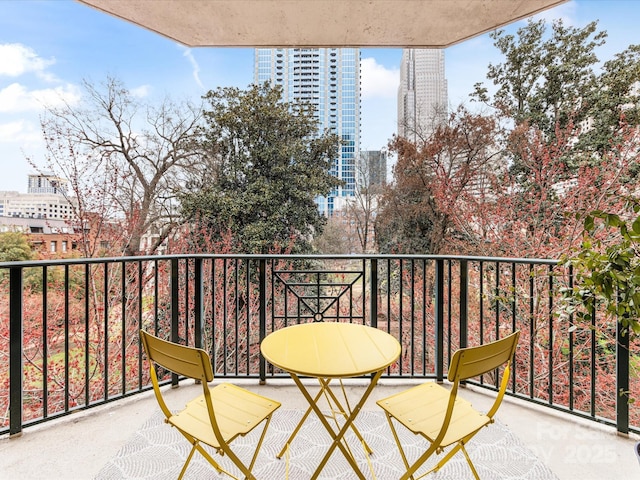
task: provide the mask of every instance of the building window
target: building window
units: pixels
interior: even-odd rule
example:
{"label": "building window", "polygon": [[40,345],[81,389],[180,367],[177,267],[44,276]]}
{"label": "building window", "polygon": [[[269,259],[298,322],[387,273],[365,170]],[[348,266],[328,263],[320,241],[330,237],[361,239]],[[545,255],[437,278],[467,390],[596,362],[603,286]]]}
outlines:
{"label": "building window", "polygon": [[55,253],[57,250],[57,242],[55,241],[51,241],[50,244],[50,249],[51,253]]}
{"label": "building window", "polygon": [[67,242],[68,241],[64,240],[61,242],[61,246],[62,252],[67,252]]}

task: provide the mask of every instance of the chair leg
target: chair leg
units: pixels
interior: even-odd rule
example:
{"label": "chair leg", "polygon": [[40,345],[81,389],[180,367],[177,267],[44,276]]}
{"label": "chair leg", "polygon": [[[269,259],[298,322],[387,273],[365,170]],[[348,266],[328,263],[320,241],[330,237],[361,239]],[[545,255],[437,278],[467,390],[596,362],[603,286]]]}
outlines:
{"label": "chair leg", "polygon": [[[409,470],[410,467],[404,451],[402,447],[396,430],[392,422],[392,418],[389,414],[385,412],[386,417],[393,435],[395,441],[406,469]],[[409,477],[414,480],[413,476]]]}
{"label": "chair leg", "polygon": [[428,473],[432,473],[437,471],[445,465],[460,449],[464,449],[464,445],[461,443],[457,443],[454,447],[449,450],[445,455]]}
{"label": "chair leg", "polygon": [[266,422],[265,424],[261,435],[255,451],[248,469],[250,473],[251,472],[255,463],[262,444],[267,432],[272,416],[270,415],[266,418]]}
{"label": "chair leg", "polygon": [[192,448],[187,458],[179,475],[178,480],[182,479],[191,460],[196,450],[197,446],[197,442],[193,442]]}
{"label": "chair leg", "polygon": [[461,448],[472,471],[476,480],[480,480],[477,472],[463,444],[462,443]]}
{"label": "chair leg", "polygon": [[455,446],[449,450],[446,454],[428,473],[432,473],[437,471],[445,465],[458,451],[462,450],[465,457],[476,480],[480,480],[477,472],[466,450],[465,445],[475,434],[477,432],[474,432],[459,442],[455,444]]}
{"label": "chair leg", "polygon": [[[413,479],[416,472],[424,463],[427,459],[433,455],[437,448],[434,444],[431,444],[425,453],[424,453],[408,468],[406,473],[402,476],[400,480],[404,480]],[[416,478],[421,478],[431,472],[430,470]]]}
{"label": "chair leg", "polygon": [[[196,450],[200,453],[217,472],[225,474],[236,480],[239,480],[235,476],[223,468],[202,446],[198,441],[190,437],[189,440],[193,446],[183,467],[178,478],[178,480],[182,479],[193,456]],[[181,432],[186,437],[188,436],[183,432]]]}
{"label": "chair leg", "polygon": [[221,465],[199,444],[196,447],[199,452],[214,468],[219,473],[224,473],[234,478],[230,473],[223,469]]}

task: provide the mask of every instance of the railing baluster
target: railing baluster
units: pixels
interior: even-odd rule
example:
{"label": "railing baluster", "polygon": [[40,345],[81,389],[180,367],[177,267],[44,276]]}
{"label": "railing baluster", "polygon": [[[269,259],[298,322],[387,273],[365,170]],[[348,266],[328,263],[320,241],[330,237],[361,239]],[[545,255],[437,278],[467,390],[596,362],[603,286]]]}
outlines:
{"label": "railing baluster", "polygon": [[227,328],[228,308],[228,260],[225,258],[223,262],[223,271],[221,274],[223,278],[223,305],[222,318],[223,322],[222,327],[223,350],[222,361],[223,374],[226,375],[228,370],[227,369],[227,355],[228,355],[226,338],[228,334]]}
{"label": "railing baluster", "polygon": [[69,265],[64,265],[64,284],[65,288],[64,297],[64,303],[63,307],[64,311],[64,322],[63,320],[64,328],[64,390],[65,394],[64,403],[64,411],[69,413],[69,395],[70,391],[69,382],[70,377],[69,366],[70,345],[69,330],[70,325],[69,322]]}
{"label": "railing baluster", "polygon": [[48,282],[46,281],[48,274],[48,267],[44,266],[42,270],[42,288],[43,292],[42,296],[43,308],[42,316],[43,326],[43,400],[43,417],[48,418],[48,407],[49,403],[48,398],[48,383],[49,379],[48,374],[48,354],[49,356],[48,347]]}
{"label": "railing baluster", "polygon": [[629,361],[630,357],[629,350],[629,342],[630,328],[625,328],[619,320],[616,324],[616,338],[617,336],[616,348],[616,426],[619,433],[627,434],[629,431],[629,377],[630,372],[629,367]]}
{"label": "railing baluster", "polygon": [[122,394],[126,393],[126,357],[127,311],[128,300],[127,285],[127,262],[121,262],[121,308],[121,367],[121,392]]}
{"label": "railing baluster", "polygon": [[501,303],[500,294],[501,296],[500,282],[501,284],[501,262],[497,261],[495,265],[496,276],[495,277],[495,291],[494,295],[495,299],[495,329],[497,332],[500,321]]}
{"label": "railing baluster", "polygon": [[103,287],[104,288],[103,310],[104,314],[103,319],[103,327],[104,355],[103,359],[104,365],[103,371],[104,369],[103,389],[104,387],[103,398],[106,401],[109,397],[109,329],[109,298],[108,294],[109,290],[109,263],[105,262],[103,272],[104,272]]}
{"label": "railing baluster", "polygon": [[435,288],[435,329],[436,335],[435,342],[436,380],[441,383],[444,379],[444,319],[442,307],[444,303],[444,260],[437,258],[436,263]]}
{"label": "railing baluster", "polygon": [[452,260],[448,260],[447,263],[448,270],[447,281],[447,349],[447,362],[450,361],[453,354],[453,349],[452,345],[453,343],[452,320],[452,309],[453,301],[452,288],[453,282],[452,271],[453,269]]}
{"label": "railing baluster", "polygon": [[597,406],[596,403],[597,396],[596,395],[597,375],[596,364],[597,360],[596,353],[597,340],[596,339],[596,307],[594,302],[591,311],[591,324],[590,328],[591,338],[591,383],[590,387],[591,403],[591,418],[595,419]]}
{"label": "railing baluster", "polygon": [[466,348],[468,345],[468,262],[465,260],[460,260],[460,272],[459,287],[460,295],[459,301],[460,317],[460,348]]}
{"label": "railing baluster", "polygon": [[137,321],[137,330],[135,334],[138,356],[138,389],[142,389],[143,369],[142,348],[140,336],[138,332],[142,329],[143,325],[142,321],[143,317],[143,288],[144,290],[143,281],[143,262],[139,261],[137,264],[138,271],[137,282],[137,288],[138,292],[137,301],[138,316]]}
{"label": "railing baluster", "polygon": [[549,284],[548,285],[549,296],[548,301],[548,323],[549,337],[548,346],[549,344],[548,353],[548,369],[549,373],[548,392],[548,402],[551,406],[553,403],[553,386],[554,374],[553,348],[554,342],[553,319],[553,276],[552,267],[549,267],[548,280]]}
{"label": "railing baluster", "polygon": [[427,366],[427,328],[427,321],[426,323],[428,303],[427,280],[427,259],[422,259],[422,305],[421,328],[422,343],[421,348],[423,353],[422,358],[422,374],[426,376]]}
{"label": "railing baluster", "polygon": [[[244,260],[245,265],[244,269],[245,273],[245,295],[246,299],[245,303],[246,307],[246,329],[248,337],[248,340],[252,338],[251,333],[252,332],[251,325],[251,264],[249,258]],[[247,351],[245,358],[246,363],[245,366],[247,375],[250,372],[251,358],[252,360],[249,340],[247,343]]]}
{"label": "railing baluster", "polygon": [[[259,260],[259,282],[258,286],[259,294],[259,341],[261,342],[266,336],[266,322],[267,298],[266,291],[267,287],[266,278],[266,260],[263,258]],[[260,384],[266,384],[266,362],[263,356],[260,353],[259,358],[259,376]]]}
{"label": "railing baluster", "polygon": [[410,259],[410,266],[411,271],[410,280],[410,326],[411,324],[410,339],[411,346],[410,369],[411,375],[414,376],[415,374],[415,357],[416,353],[415,340],[415,330],[414,326],[415,312],[415,263],[414,259]]}
{"label": "railing baluster", "polygon": [[529,352],[529,364],[528,368],[529,374],[529,398],[531,399],[535,398],[535,371],[534,367],[535,363],[535,356],[534,341],[537,329],[535,323],[534,310],[535,312],[534,281],[535,279],[534,274],[535,270],[533,265],[530,265],[529,280],[529,346],[528,344]]}
{"label": "railing baluster", "polygon": [[[371,324],[374,328],[378,328],[378,300],[379,296],[378,273],[378,260],[374,258],[370,261],[370,308]],[[363,285],[365,284],[365,280],[363,278]]]}
{"label": "railing baluster", "polygon": [[[568,316],[569,326],[569,374],[569,378],[573,380],[574,374],[574,316],[572,311]],[[574,410],[574,383],[572,380],[569,385],[569,402],[568,406],[569,410]],[[573,289],[573,265],[570,265],[568,272],[568,288]]]}
{"label": "railing baluster", "polygon": [[[9,430],[10,436],[20,435],[22,431],[23,395],[23,303],[22,295],[23,289],[23,268],[19,267],[13,267],[9,269],[10,271],[10,284],[9,303],[10,307],[9,318],[10,325],[9,362],[9,383],[10,387],[9,404],[10,405],[9,412],[10,421]],[[47,283],[44,279],[42,283]]]}
{"label": "railing baluster", "polygon": [[[171,278],[170,282],[171,294],[171,341],[175,343],[180,343],[179,334],[179,261],[177,258],[173,258],[170,263],[171,273],[170,271]],[[172,372],[171,377],[171,384],[174,388],[178,386],[178,375]]]}
{"label": "railing baluster", "polygon": [[[517,265],[514,261],[512,264],[512,290],[513,294],[512,311],[512,333],[517,329],[517,285],[516,268]],[[516,390],[517,366],[515,359],[512,363],[511,369],[512,387],[512,391],[515,392]],[[497,377],[496,378],[496,388],[498,388]]]}
{"label": "railing baluster", "polygon": [[84,264],[84,292],[85,296],[84,301],[84,320],[85,342],[85,347],[84,351],[85,359],[85,406],[89,406],[91,401],[90,390],[90,312],[90,283],[91,267],[89,263]]}

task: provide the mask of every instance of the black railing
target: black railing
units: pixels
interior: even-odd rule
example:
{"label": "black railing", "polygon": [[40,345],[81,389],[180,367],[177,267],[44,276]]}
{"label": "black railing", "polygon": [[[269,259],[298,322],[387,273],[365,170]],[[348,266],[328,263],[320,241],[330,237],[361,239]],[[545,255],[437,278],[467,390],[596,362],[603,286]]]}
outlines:
{"label": "black railing", "polygon": [[[640,410],[628,401],[640,394],[636,371],[638,343],[621,333],[615,320],[595,316],[591,325],[576,324],[572,316],[561,316],[559,288],[572,284],[572,272],[551,260],[471,257],[419,256],[309,256],[191,255],[0,263],[0,434],[21,432],[22,428],[141,392],[150,388],[138,335],[141,327],[174,341],[204,348],[211,354],[215,375],[227,378],[253,378],[261,382],[286,375],[265,362],[259,353],[260,342],[269,332],[294,323],[318,321],[343,321],[369,324],[397,336],[403,347],[401,358],[384,374],[389,378],[444,379],[449,359],[457,348],[488,342],[518,329],[522,331],[513,371],[510,395],[616,427],[619,432],[640,431]],[[497,389],[494,376],[486,376],[473,383],[489,389]],[[177,377],[166,379],[177,384]]]}

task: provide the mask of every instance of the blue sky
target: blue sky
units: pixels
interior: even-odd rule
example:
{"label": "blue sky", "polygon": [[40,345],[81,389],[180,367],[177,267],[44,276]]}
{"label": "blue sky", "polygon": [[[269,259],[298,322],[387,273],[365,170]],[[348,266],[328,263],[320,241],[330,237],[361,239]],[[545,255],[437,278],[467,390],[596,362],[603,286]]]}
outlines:
{"label": "blue sky", "polygon": [[[80,101],[80,84],[83,79],[99,84],[109,76],[119,78],[131,90],[153,101],[167,95],[176,100],[189,99],[196,100],[207,91],[222,86],[247,87],[253,80],[253,49],[209,48],[189,49],[157,34],[115,18],[71,0],[0,0],[0,190],[26,191],[27,175],[33,171],[26,160],[27,156],[40,165],[44,155],[39,124],[44,104],[55,105],[63,99],[71,103]],[[383,147],[396,130],[396,99],[401,49],[362,49],[362,149],[379,149]],[[574,0],[542,14],[548,19],[563,18],[565,23],[580,27],[593,20],[599,20],[599,27],[609,33],[606,45],[596,52],[603,62],[632,44],[640,44],[640,0]],[[481,35],[445,50],[446,74],[449,86],[449,103],[454,106],[466,101],[476,82],[484,81],[488,63],[499,63],[500,58],[488,35]],[[506,29],[513,32],[522,22],[510,26]]]}

